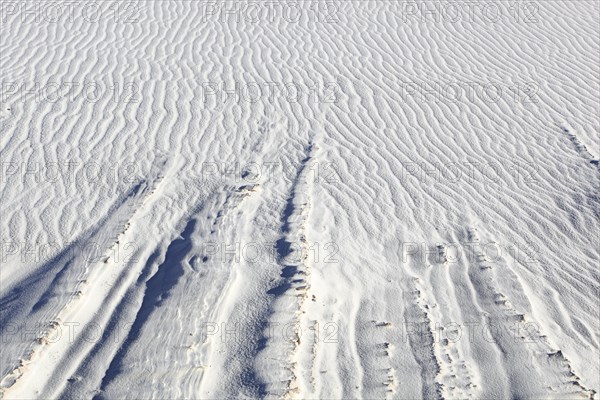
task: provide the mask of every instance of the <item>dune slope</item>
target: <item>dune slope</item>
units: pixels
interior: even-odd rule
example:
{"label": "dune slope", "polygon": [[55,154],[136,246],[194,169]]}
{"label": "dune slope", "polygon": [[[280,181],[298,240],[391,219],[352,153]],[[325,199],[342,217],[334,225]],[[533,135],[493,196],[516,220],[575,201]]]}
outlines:
{"label": "dune slope", "polygon": [[471,9],[459,2],[356,1],[218,2],[166,0],[75,5],[58,11],[41,2],[0,3],[1,156],[0,381],[1,398],[446,398],[600,398],[599,227],[600,7],[598,1],[487,2]]}

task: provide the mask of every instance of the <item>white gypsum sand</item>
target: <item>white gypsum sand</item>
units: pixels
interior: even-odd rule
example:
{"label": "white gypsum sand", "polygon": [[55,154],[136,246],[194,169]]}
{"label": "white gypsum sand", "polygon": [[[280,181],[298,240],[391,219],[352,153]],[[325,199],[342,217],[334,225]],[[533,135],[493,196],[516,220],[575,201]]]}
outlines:
{"label": "white gypsum sand", "polygon": [[3,399],[96,398],[100,399],[353,398],[535,399],[600,398],[599,227],[600,4],[596,0],[491,1],[473,2],[364,0],[338,1],[204,1],[148,0],[131,2],[0,2],[0,156],[1,160],[0,395]]}

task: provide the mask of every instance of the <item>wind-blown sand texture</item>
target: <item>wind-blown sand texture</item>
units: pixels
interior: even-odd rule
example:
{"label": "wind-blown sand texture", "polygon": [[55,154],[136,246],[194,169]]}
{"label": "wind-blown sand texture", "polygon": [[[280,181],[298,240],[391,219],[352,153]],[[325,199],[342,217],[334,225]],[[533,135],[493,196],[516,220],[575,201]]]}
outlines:
{"label": "wind-blown sand texture", "polygon": [[587,0],[518,2],[510,15],[509,2],[486,2],[504,10],[495,22],[483,17],[483,2],[472,18],[453,21],[449,15],[427,15],[422,7],[448,6],[448,2],[352,1],[299,1],[295,16],[283,15],[284,6],[254,21],[239,8],[222,16],[223,3],[163,0],[99,4],[97,21],[81,4],[53,20],[43,2],[26,2],[41,18],[3,1],[0,30],[0,112],[1,188],[0,365],[2,398],[194,399],[205,398],[465,399],[600,398],[599,233],[600,2]]}

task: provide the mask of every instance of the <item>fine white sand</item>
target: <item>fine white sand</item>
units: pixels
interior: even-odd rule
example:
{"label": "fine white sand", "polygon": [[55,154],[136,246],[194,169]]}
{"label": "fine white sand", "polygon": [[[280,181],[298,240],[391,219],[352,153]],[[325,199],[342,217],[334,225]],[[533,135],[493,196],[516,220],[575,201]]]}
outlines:
{"label": "fine white sand", "polygon": [[[53,19],[46,2],[1,2],[0,47],[1,254],[0,283],[0,391],[4,399],[295,398],[598,399],[600,388],[599,227],[600,5],[592,0],[515,2],[480,2],[470,19],[463,1],[461,19],[425,13],[429,9],[450,12],[447,1],[286,1],[254,21],[241,6],[266,7],[266,2],[206,2],[162,0],[154,1],[98,3],[97,19],[81,4]],[[487,11],[503,10],[499,18],[484,18],[484,5]]]}

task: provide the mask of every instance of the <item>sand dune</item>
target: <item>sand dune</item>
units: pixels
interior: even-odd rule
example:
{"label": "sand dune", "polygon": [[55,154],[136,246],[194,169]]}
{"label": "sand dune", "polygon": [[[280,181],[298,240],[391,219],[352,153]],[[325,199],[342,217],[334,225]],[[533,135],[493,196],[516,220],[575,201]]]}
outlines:
{"label": "sand dune", "polygon": [[599,227],[600,5],[595,1],[466,2],[428,1],[208,1],[145,1],[108,3],[0,2],[0,152],[1,156],[0,397],[6,399],[41,398],[300,398],[373,399],[600,398]]}

